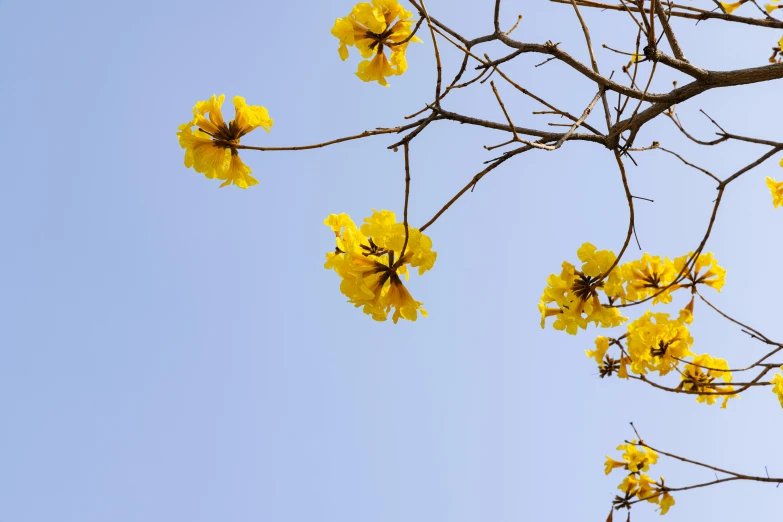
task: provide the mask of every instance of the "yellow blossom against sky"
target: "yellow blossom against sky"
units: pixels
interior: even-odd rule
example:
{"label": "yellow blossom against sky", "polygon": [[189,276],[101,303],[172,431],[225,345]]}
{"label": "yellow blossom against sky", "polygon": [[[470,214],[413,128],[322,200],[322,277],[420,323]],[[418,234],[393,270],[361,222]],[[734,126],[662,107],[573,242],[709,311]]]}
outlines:
{"label": "yellow blossom against sky", "polygon": [[[706,285],[719,291],[725,283],[725,269],[719,266],[712,253],[700,254],[694,257],[693,253],[670,260],[645,253],[641,259],[615,265],[616,257],[612,251],[600,250],[586,242],[576,253],[583,264],[580,271],[567,261],[563,262],[561,275],[551,274],[538,306],[542,329],[548,317],[555,317],[554,328],[575,335],[579,329],[586,329],[590,322],[602,328],[612,328],[626,321],[614,304],[651,300],[651,305],[672,302],[672,292],[687,287],[693,289],[698,285]],[[682,313],[687,314],[692,311],[686,306]],[[679,283],[675,282],[681,274],[683,279]]]}
{"label": "yellow blossom against sky", "polygon": [[714,404],[718,399],[722,400],[721,408],[726,408],[729,399],[739,397],[735,394],[731,394],[735,388],[730,384],[718,385],[713,383],[717,378],[726,383],[732,382],[733,376],[726,360],[706,354],[702,354],[694,357],[691,363],[687,365],[681,375],[684,391],[707,392],[698,394],[696,398],[698,403]]}
{"label": "yellow blossom against sky", "polygon": [[612,293],[619,285],[619,271],[611,270],[608,274],[608,279],[604,283],[604,278],[615,263],[616,257],[613,252],[606,250],[597,250],[595,246],[589,243],[584,243],[577,252],[578,258],[582,261],[581,270],[566,261],[562,265],[562,271],[559,275],[555,274],[550,275],[538,306],[541,314],[541,327],[545,327],[545,318],[555,315],[554,328],[575,335],[579,329],[586,329],[590,322],[605,328],[617,326],[628,319],[621,316],[618,309],[605,306],[601,302],[600,292]]}
{"label": "yellow blossom against sky", "polygon": [[415,322],[419,312],[426,317],[427,313],[422,307],[422,303],[415,300],[402,282],[401,275],[407,280],[409,275],[408,266],[417,268],[419,276],[431,269],[438,255],[431,250],[432,240],[417,229],[409,227],[407,233],[403,223],[398,223],[392,211],[374,211],[372,216],[365,219],[362,227],[357,227],[347,214],[329,215],[323,223],[332,228],[336,238],[336,251],[327,253],[325,268],[334,270],[341,278],[340,290],[355,307],[361,307],[363,311],[377,321],[385,321],[390,311],[394,309],[392,319],[395,324],[401,318]]}
{"label": "yellow blossom against sky", "polygon": [[[772,391],[776,394],[779,400],[782,408],[783,406],[783,373],[776,373],[774,376],[772,381],[773,387]],[[783,366],[781,366],[780,370],[783,370]]]}
{"label": "yellow blossom against sky", "polygon": [[[772,202],[775,208],[783,206],[783,181],[778,182],[774,179],[770,177],[766,177],[766,183],[768,188],[772,196]],[[783,164],[783,160],[781,163]]]}
{"label": "yellow blossom against sky", "polygon": [[190,122],[180,125],[177,135],[181,146],[185,151],[185,166],[203,174],[208,178],[215,178],[225,180],[221,187],[232,184],[244,189],[257,184],[257,180],[251,176],[252,170],[241,160],[237,147],[242,137],[259,127],[269,132],[273,124],[273,120],[269,116],[266,108],[259,106],[249,106],[242,97],[236,95],[233,99],[236,113],[235,118],[228,123],[224,120],[221,109],[225,97],[222,93],[220,96],[213,95],[209,100],[197,102],[193,109],[193,118]]}
{"label": "yellow blossom against sky", "polygon": [[617,450],[623,451],[622,461],[617,461],[607,455],[605,463],[605,474],[609,475],[614,469],[622,469],[629,472],[618,486],[621,493],[615,497],[614,505],[618,507],[624,507],[633,500],[644,501],[659,505],[661,515],[665,515],[675,503],[674,499],[668,492],[665,486],[663,476],[657,482],[644,472],[649,471],[650,467],[658,462],[658,455],[655,451],[633,441],[618,446]]}
{"label": "yellow blossom against sky", "polygon": [[[422,42],[416,35],[410,38],[413,25],[412,14],[400,5],[397,0],[372,0],[372,3],[362,1],[356,5],[348,16],[336,20],[331,32],[340,42],[338,50],[341,59],[345,61],[349,55],[348,46],[355,46],[364,59],[359,63],[356,75],[365,82],[375,81],[384,86],[388,86],[387,77],[404,73],[407,68],[406,51],[409,42]],[[385,54],[388,48],[391,52],[390,58]]]}
{"label": "yellow blossom against sky", "polygon": [[631,366],[634,373],[643,375],[649,371],[658,371],[661,376],[665,375],[679,364],[678,359],[683,359],[693,354],[689,351],[693,341],[686,325],[677,320],[669,320],[669,314],[663,313],[654,313],[649,310],[641,317],[628,325],[627,350],[632,361]]}

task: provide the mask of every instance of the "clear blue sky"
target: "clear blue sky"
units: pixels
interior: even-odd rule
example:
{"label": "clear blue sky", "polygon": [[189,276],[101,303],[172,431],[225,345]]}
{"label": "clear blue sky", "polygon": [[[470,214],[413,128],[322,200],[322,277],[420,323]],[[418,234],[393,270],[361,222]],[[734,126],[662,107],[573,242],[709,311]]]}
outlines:
{"label": "clear blue sky", "polygon": [[[539,328],[536,304],[547,279],[585,240],[617,252],[624,237],[628,210],[611,156],[597,146],[569,143],[558,153],[532,152],[494,171],[428,231],[439,255],[434,270],[408,285],[431,316],[414,324],[375,323],[343,301],[337,276],[321,268],[334,236],[321,222],[328,213],[348,212],[359,221],[373,209],[403,210],[403,156],[386,150],[391,138],[376,138],[303,153],[243,153],[261,184],[247,191],[224,187],[184,167],[175,134],[196,101],[221,93],[266,106],[276,123],[271,134],[255,131],[245,142],[257,145],[306,144],[400,122],[432,98],[434,70],[430,41],[409,47],[409,71],[386,89],[353,77],[357,57],[341,63],[330,30],[335,18],[349,13],[352,2],[75,1],[4,0],[0,5],[3,182],[0,194],[0,522],[431,521],[603,520],[620,477],[603,477],[603,457],[632,434],[627,423],[634,420],[647,440],[671,451],[747,473],[783,475],[783,412],[768,389],[753,391],[724,411],[625,382],[601,380],[584,350],[592,346],[595,330],[573,337]],[[781,212],[773,210],[763,176],[783,176],[774,160],[731,185],[709,246],[728,271],[726,288],[713,301],[776,339],[783,338],[779,286]],[[674,257],[693,250],[704,230],[715,193],[710,180],[660,152],[649,152],[628,172],[633,193],[656,200],[638,203],[638,231],[644,250]],[[504,134],[438,122],[412,144],[411,223],[421,225],[492,157],[481,146],[507,140]],[[699,136],[714,132],[697,110],[703,108],[734,132],[773,139],[779,135],[778,84],[710,94],[677,110]],[[714,69],[762,65],[779,33],[677,21],[681,43],[692,62]],[[667,520],[766,518],[781,511],[783,488],[736,484],[679,494]],[[532,42],[554,41],[584,58],[582,37],[568,6],[518,0],[504,2],[503,26],[525,14],[516,36]],[[539,57],[525,57],[506,71],[526,87],[577,113],[591,100],[595,88],[557,63],[534,69]],[[732,145],[703,150],[690,146],[663,120],[650,126],[637,143],[660,142],[724,177],[765,151]],[[744,365],[760,357],[762,347],[697,303],[694,347]],[[428,1],[432,14],[472,37],[491,31],[492,2]],[[596,42],[627,48],[632,35],[622,14],[587,12]],[[447,108],[502,120],[487,84],[449,99]],[[537,106],[498,84],[518,125],[544,125]],[[712,475],[664,461],[656,469],[672,486],[710,480]],[[623,58],[601,51],[602,69],[619,71]],[[657,519],[652,505],[634,508],[634,521]],[[445,69],[453,72],[458,54],[444,49]],[[661,76],[654,90],[666,89],[673,76]]]}

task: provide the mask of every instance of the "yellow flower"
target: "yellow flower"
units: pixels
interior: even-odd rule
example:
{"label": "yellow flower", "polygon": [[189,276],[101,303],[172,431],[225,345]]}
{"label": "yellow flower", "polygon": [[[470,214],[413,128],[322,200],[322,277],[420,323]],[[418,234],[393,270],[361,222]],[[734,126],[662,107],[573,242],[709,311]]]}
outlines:
{"label": "yellow flower", "polygon": [[629,358],[625,356],[621,356],[620,361],[620,367],[618,371],[618,378],[629,379],[628,371],[627,370],[627,366],[630,362]]}
{"label": "yellow flower", "polygon": [[[384,210],[374,212],[359,229],[347,214],[331,215],[323,222],[336,233],[336,251],[328,253],[325,268],[334,270],[342,279],[340,289],[356,307],[362,307],[364,312],[379,321],[385,321],[394,307],[393,322],[397,323],[400,317],[412,321],[416,320],[419,312],[426,316],[426,311],[421,307],[422,303],[414,300],[402,282],[401,275],[408,279],[408,265],[418,268],[419,276],[433,267],[437,254],[431,250],[432,241],[417,229],[409,227],[407,246],[405,242],[405,229],[403,223],[397,223],[393,212]],[[403,257],[399,258],[404,246],[405,252]]]}
{"label": "yellow flower", "polygon": [[547,307],[542,301],[538,303],[538,308],[541,315],[541,319],[540,324],[542,329],[546,328],[545,327],[545,322],[546,318],[552,316],[557,315],[562,313],[559,308],[555,308]]}
{"label": "yellow flower", "polygon": [[181,147],[185,150],[184,164],[188,168],[193,167],[196,171],[203,174],[208,178],[217,178],[225,181],[220,187],[232,184],[244,189],[257,184],[257,180],[251,176],[251,169],[243,163],[236,148],[242,137],[258,127],[263,127],[268,133],[273,124],[266,109],[260,106],[249,106],[242,97],[236,96],[233,100],[236,112],[235,119],[226,124],[221,113],[221,108],[225,95],[213,96],[209,100],[197,102],[193,110],[194,118],[188,123],[180,125],[177,133]]}
{"label": "yellow flower", "polygon": [[589,243],[584,243],[577,251],[577,255],[583,263],[582,272],[589,277],[598,277],[613,264],[616,257],[611,251],[605,250],[598,251],[596,247]]}
{"label": "yellow flower", "polygon": [[658,485],[643,471],[648,471],[650,466],[657,462],[658,454],[650,448],[636,444],[636,439],[629,443],[620,445],[616,449],[624,451],[622,456],[623,461],[616,461],[607,455],[605,463],[605,474],[609,475],[613,469],[621,468],[630,472],[623,480],[618,487],[625,495],[656,504],[660,503],[664,498],[666,505],[661,507],[664,514],[674,502],[670,497],[666,498],[666,490],[663,477]]}
{"label": "yellow flower", "polygon": [[673,285],[664,292],[659,294],[660,290],[670,285],[676,278],[678,273],[673,262],[666,258],[662,259],[658,256],[652,256],[646,253],[638,260],[623,264],[620,268],[621,279],[626,282],[625,296],[628,300],[635,301],[644,299],[652,295],[658,294],[653,300],[653,304],[671,302],[671,292],[677,289],[680,285]]}
{"label": "yellow flower", "polygon": [[[698,392],[697,403],[714,404],[719,397],[723,399],[722,408],[726,408],[729,399],[738,397],[738,395],[723,392],[732,392],[734,388],[730,383],[733,377],[725,360],[706,354],[693,357],[692,364],[687,364],[685,370],[681,373],[682,386],[684,390]],[[717,379],[722,379],[724,383],[713,383]]]}
{"label": "yellow flower", "polygon": [[624,493],[630,493],[641,500],[646,500],[652,503],[658,503],[658,495],[655,494],[654,483],[648,475],[642,473],[636,474],[632,473],[624,478],[623,482],[617,488]]}
{"label": "yellow flower", "polygon": [[[412,14],[401,6],[397,0],[372,0],[372,2],[359,2],[348,16],[336,20],[331,32],[340,42],[338,50],[341,60],[346,60],[348,56],[348,46],[355,46],[364,59],[358,66],[357,76],[365,82],[375,81],[384,86],[389,86],[386,77],[403,74],[407,68],[405,53],[409,42],[421,42],[415,35],[406,41],[411,34]],[[388,47],[392,54],[388,59],[384,50]]]}
{"label": "yellow flower", "polygon": [[596,350],[586,350],[586,354],[588,357],[592,357],[599,366],[601,365],[604,357],[610,345],[607,337],[602,336],[598,336],[595,341]]}
{"label": "yellow flower", "polygon": [[727,14],[731,14],[739,7],[747,1],[748,0],[741,0],[739,1],[734,3],[730,3],[720,2],[720,4],[726,12]]}
{"label": "yellow flower", "polygon": [[684,308],[680,310],[679,315],[677,320],[681,323],[686,324],[691,324],[693,321],[694,298],[693,296],[688,305]]}
{"label": "yellow flower", "polygon": [[616,461],[606,455],[605,468],[605,475],[609,475],[613,469],[620,468],[627,468],[627,462]]}
{"label": "yellow flower", "polygon": [[658,454],[651,449],[646,447],[637,445],[635,438],[631,443],[618,445],[617,450],[624,451],[622,458],[627,463],[629,471],[633,473],[649,470],[649,466],[655,464],[658,458]]}
{"label": "yellow flower", "polygon": [[553,328],[560,331],[565,331],[569,334],[576,335],[579,329],[586,329],[587,325],[587,321],[580,315],[582,314],[570,309],[564,309],[557,317],[553,324]]}
{"label": "yellow flower", "polygon": [[669,320],[669,314],[647,311],[644,315],[629,325],[627,341],[628,353],[632,360],[631,368],[634,373],[645,375],[648,370],[658,371],[661,376],[666,374],[679,364],[678,360],[692,355],[689,347],[693,345],[693,340],[686,326],[678,320]]}
{"label": "yellow flower", "polygon": [[[779,400],[782,408],[783,406],[783,374],[778,373],[774,375],[773,380],[769,381],[774,385],[772,390],[777,396]],[[781,366],[781,370],[783,370],[783,366]]]}
{"label": "yellow flower", "polygon": [[[765,8],[767,13],[770,14],[775,10],[780,8],[782,6],[770,4],[766,4]],[[772,0],[776,2],[780,0]]]}
{"label": "yellow flower", "polygon": [[[607,286],[611,283],[615,287],[619,287],[614,269],[606,280],[601,278],[612,265],[616,258],[613,252],[606,250],[599,251],[591,243],[585,243],[579,249],[577,254],[582,263],[581,271],[567,261],[563,263],[560,275],[554,274],[550,275],[539,305],[543,322],[548,316],[557,315],[552,327],[559,330],[563,330],[575,336],[579,329],[586,329],[589,322],[605,328],[617,326],[628,320],[622,316],[617,308],[604,306],[600,303],[599,290],[609,294],[605,289],[605,281]],[[560,313],[546,307],[551,304],[556,304]]]}
{"label": "yellow flower", "polygon": [[[719,291],[724,286],[726,270],[718,265],[712,253],[708,253],[699,255],[693,268],[693,281],[696,283],[702,283]],[[700,274],[700,270],[707,268],[706,271]]]}
{"label": "yellow flower", "polygon": [[[714,256],[711,252],[705,254],[703,253],[698,256],[690,271],[686,275],[687,279],[693,284],[704,284],[720,291],[725,283],[726,270],[718,265]],[[675,259],[673,263],[677,274],[679,273],[693,254],[692,252],[687,255]],[[704,272],[701,271],[706,268]]]}
{"label": "yellow flower", "polygon": [[[659,506],[660,504],[660,514],[665,515],[668,511],[675,503],[674,499],[668,492],[664,492],[660,499]],[[663,477],[660,478],[663,480]]]}
{"label": "yellow flower", "polygon": [[[767,177],[766,180],[767,185],[772,195],[774,208],[778,208],[779,206],[783,206],[783,182],[778,182],[774,179],[770,177]],[[781,166],[783,166],[783,160],[781,160]]]}

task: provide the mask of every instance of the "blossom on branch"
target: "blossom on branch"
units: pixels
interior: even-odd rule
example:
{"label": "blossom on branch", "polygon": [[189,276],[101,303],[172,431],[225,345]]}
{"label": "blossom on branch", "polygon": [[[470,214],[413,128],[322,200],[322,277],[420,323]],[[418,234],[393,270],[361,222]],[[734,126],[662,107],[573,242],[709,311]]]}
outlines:
{"label": "blossom on branch", "polygon": [[658,454],[653,450],[634,440],[628,443],[619,445],[616,450],[624,451],[621,462],[606,456],[605,469],[606,475],[619,468],[630,472],[617,487],[623,494],[623,496],[617,495],[613,503],[615,509],[630,508],[633,503],[644,501],[660,505],[661,515],[666,514],[671,506],[675,503],[673,497],[668,493],[669,489],[664,486],[664,480],[661,476],[659,482],[654,482],[645,472],[658,461]]}
{"label": "blossom on branch", "polygon": [[[411,36],[412,14],[401,6],[397,0],[372,0],[372,3],[362,1],[356,5],[348,16],[336,20],[331,32],[340,42],[338,50],[341,60],[346,60],[348,56],[348,46],[355,46],[364,59],[359,63],[356,75],[365,82],[377,81],[380,85],[389,86],[386,77],[403,74],[407,68],[405,53],[409,42],[422,42],[415,36]],[[385,52],[386,48],[390,49],[391,53],[388,59]]]}
{"label": "blossom on branch", "polygon": [[[780,206],[783,206],[783,182],[778,182],[774,179],[768,176],[766,179],[767,186],[771,193],[773,200],[773,204],[776,209]],[[783,166],[783,160],[781,160],[781,166]]]}
{"label": "blossom on branch", "polygon": [[[726,271],[718,265],[712,253],[700,254],[694,258],[693,253],[670,260],[645,253],[641,259],[618,265],[614,264],[617,257],[609,250],[598,250],[591,243],[584,243],[576,253],[582,262],[581,271],[567,261],[562,264],[562,273],[550,275],[538,306],[541,317],[541,327],[545,328],[547,317],[555,317],[553,328],[575,334],[592,322],[601,327],[615,327],[628,320],[620,314],[615,304],[618,300],[625,304],[639,302],[651,299],[653,305],[672,302],[672,292],[682,288],[691,288],[693,293],[697,284],[703,284],[720,291],[725,282]],[[677,323],[681,325],[693,322],[693,299],[689,304],[681,310]],[[600,292],[608,298],[608,303],[600,303]],[[601,354],[597,359],[600,364]]]}
{"label": "blossom on branch", "polygon": [[656,463],[658,459],[658,454],[654,451],[648,448],[636,444],[636,439],[632,443],[622,444],[617,447],[617,451],[623,450],[622,457],[626,464],[629,471],[633,473],[641,471],[649,471],[649,466]]}
{"label": "blossom on branch", "polygon": [[601,365],[605,355],[610,345],[610,341],[607,337],[603,336],[598,336],[595,341],[596,350],[586,350],[586,355],[594,359],[597,364]]}
{"label": "blossom on branch", "polygon": [[[560,275],[554,274],[550,275],[538,306],[542,316],[541,325],[545,328],[545,319],[550,316],[556,316],[553,327],[558,330],[563,330],[575,336],[580,328],[585,330],[590,322],[602,327],[611,327],[618,326],[627,320],[616,308],[605,306],[600,302],[599,292],[604,292],[607,296],[614,297],[613,291],[619,288],[619,275],[614,269],[607,277],[606,273],[614,264],[616,257],[613,252],[606,250],[597,250],[595,246],[585,242],[576,253],[582,263],[581,271],[567,261],[563,263]],[[557,305],[551,308],[550,304]]]}
{"label": "blossom on branch", "polygon": [[185,151],[184,163],[187,168],[193,167],[197,172],[204,174],[207,178],[225,180],[221,187],[233,184],[244,189],[257,184],[257,180],[251,176],[252,170],[242,162],[237,147],[242,137],[260,126],[269,133],[274,121],[269,117],[266,107],[258,106],[248,106],[243,97],[237,96],[233,98],[236,113],[234,119],[227,124],[224,120],[221,109],[225,97],[222,93],[219,97],[213,95],[209,100],[197,102],[193,109],[193,118],[190,122],[180,125],[177,134],[181,146]]}
{"label": "blossom on branch", "polygon": [[394,307],[393,322],[397,323],[400,317],[415,322],[419,312],[426,316],[422,303],[415,300],[404,285],[400,276],[408,277],[408,265],[417,268],[420,275],[431,269],[438,255],[431,250],[432,240],[417,229],[408,226],[407,234],[404,223],[398,223],[393,212],[382,210],[365,219],[362,227],[357,227],[347,214],[332,214],[323,222],[334,231],[336,238],[336,250],[326,254],[325,268],[334,270],[342,279],[340,287],[341,292],[348,297],[350,302],[378,321],[385,321]]}
{"label": "blossom on branch", "polygon": [[679,273],[676,269],[674,263],[667,257],[662,260],[659,256],[653,256],[645,252],[641,259],[621,265],[620,270],[622,279],[625,285],[625,291],[623,297],[631,301],[637,301],[654,295],[653,304],[671,302],[672,298],[671,293],[678,286],[670,286],[674,281]]}
{"label": "blossom on branch", "polygon": [[[777,396],[779,400],[782,408],[783,406],[783,374],[777,373],[770,382],[774,385],[772,390]],[[783,370],[783,366],[781,366],[780,370]]]}
{"label": "blossom on branch", "polygon": [[634,373],[643,375],[650,371],[658,371],[661,377],[679,365],[679,360],[692,355],[690,348],[693,343],[693,339],[688,330],[687,326],[678,320],[669,320],[669,314],[647,311],[644,315],[629,325],[627,341],[628,353],[631,359],[631,368]]}
{"label": "blossom on branch", "polygon": [[[713,254],[710,252],[699,254],[695,261],[687,272],[686,277],[692,286],[703,284],[711,287],[719,292],[725,283],[726,270],[719,266]],[[675,259],[673,263],[677,273],[681,272],[689,260],[693,256],[692,252],[687,255]]]}
{"label": "blossom on branch", "polygon": [[[660,505],[660,514],[665,515],[672,506],[675,505],[675,501],[671,494],[668,493],[668,491],[664,491],[663,495],[660,498],[659,507]],[[661,481],[663,481],[663,477],[661,477]]]}
{"label": "blossom on branch", "polygon": [[727,14],[731,14],[738,8],[749,0],[741,0],[733,3],[719,2],[720,4]]}
{"label": "blossom on branch", "polygon": [[[712,405],[719,397],[723,400],[721,408],[726,408],[729,399],[739,397],[738,395],[729,393],[735,389],[730,383],[733,377],[726,360],[706,354],[702,354],[694,357],[682,373],[680,386],[686,391],[697,392],[697,402]],[[716,379],[722,379],[723,382],[715,382]]]}
{"label": "blossom on branch", "polygon": [[655,483],[647,474],[641,473],[631,473],[623,479],[622,483],[617,487],[623,492],[636,497],[640,500],[646,500],[652,503],[657,503],[657,495],[655,495]]}

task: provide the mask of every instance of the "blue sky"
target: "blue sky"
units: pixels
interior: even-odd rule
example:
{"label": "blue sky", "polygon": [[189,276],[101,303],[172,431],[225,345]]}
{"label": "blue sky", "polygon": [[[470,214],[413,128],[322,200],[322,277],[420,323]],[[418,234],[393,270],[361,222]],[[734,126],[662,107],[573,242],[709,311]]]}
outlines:
{"label": "blue sky", "polygon": [[[585,241],[619,251],[628,214],[619,175],[607,150],[572,142],[556,153],[527,153],[489,175],[428,231],[439,257],[433,271],[411,280],[409,289],[431,314],[414,324],[376,323],[343,301],[337,277],[321,267],[334,238],[321,221],[330,213],[348,212],[358,221],[375,209],[403,210],[403,157],[385,149],[394,138],[378,137],[305,153],[242,153],[261,184],[247,191],[224,187],[184,167],[175,133],[195,102],[222,93],[266,106],[276,123],[270,135],[257,130],[245,140],[252,145],[303,145],[401,122],[432,99],[434,70],[430,41],[408,48],[409,71],[385,89],[354,77],[356,57],[340,63],[330,25],[353,5],[339,2],[59,2],[6,0],[0,4],[1,94],[6,103],[0,142],[5,157],[0,195],[0,314],[0,522],[253,521],[431,521],[603,519],[620,477],[603,477],[603,458],[632,433],[627,423],[633,420],[649,442],[679,454],[752,474],[783,475],[779,445],[783,414],[768,388],[751,392],[725,410],[615,380],[601,380],[585,353],[597,333],[593,329],[573,337],[540,327],[536,304],[549,275]],[[774,160],[731,184],[708,247],[728,271],[726,288],[712,301],[775,339],[783,338],[776,272],[783,252],[778,233],[783,213],[773,210],[763,177],[782,175]],[[715,194],[711,180],[661,152],[647,152],[628,173],[633,192],[656,202],[638,201],[637,231],[645,251],[675,257],[694,249],[704,231]],[[411,223],[422,225],[493,156],[481,147],[508,139],[501,133],[438,121],[412,143]],[[709,137],[715,130],[698,111],[702,107],[732,132],[773,139],[779,132],[772,84],[713,92],[677,108],[692,132]],[[780,35],[773,31],[677,21],[681,42],[690,60],[712,70],[762,64]],[[782,491],[763,485],[732,484],[677,495],[670,520],[735,519],[780,512]],[[554,41],[584,59],[583,38],[568,6],[519,0],[504,2],[504,26],[525,15],[516,37],[535,42]],[[594,95],[594,87],[555,62],[535,69],[532,55],[504,69],[522,85],[577,113]],[[724,177],[766,152],[754,146],[693,147],[663,119],[647,128],[637,143],[657,141]],[[694,348],[742,365],[758,359],[764,348],[697,303]],[[493,2],[427,2],[432,14],[470,37],[490,32]],[[621,14],[584,12],[596,43],[626,48],[634,35]],[[488,84],[450,96],[446,108],[503,121]],[[535,104],[497,83],[518,125],[546,125]],[[655,470],[674,486],[710,480],[713,475],[662,461]],[[624,59],[599,49],[602,71],[619,70]],[[460,56],[442,43],[446,71],[454,71]],[[652,505],[634,508],[634,520],[654,520]],[[665,90],[676,76],[661,74],[652,90]],[[492,57],[504,52],[500,46],[485,47]]]}

